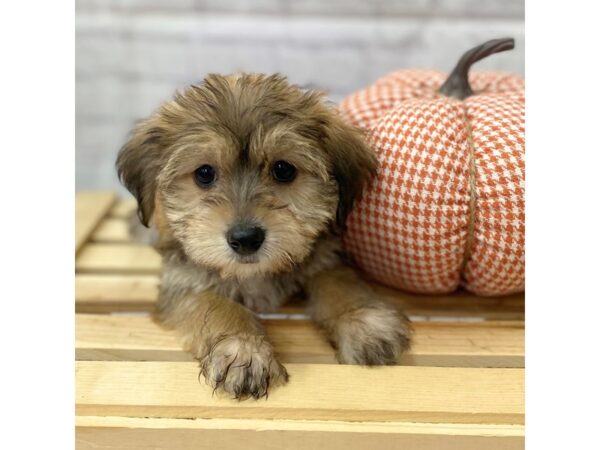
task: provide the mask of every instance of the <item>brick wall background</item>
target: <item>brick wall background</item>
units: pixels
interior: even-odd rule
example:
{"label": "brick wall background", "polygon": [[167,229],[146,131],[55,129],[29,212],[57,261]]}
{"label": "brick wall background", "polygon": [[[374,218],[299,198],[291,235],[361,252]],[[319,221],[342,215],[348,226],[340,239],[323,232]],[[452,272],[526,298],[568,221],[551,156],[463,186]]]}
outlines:
{"label": "brick wall background", "polygon": [[524,74],[524,0],[518,0],[142,0],[76,0],[76,189],[114,189],[125,192],[119,185],[114,168],[115,156],[135,121],[147,115],[179,88],[198,81],[209,72],[229,73],[234,71],[279,72],[286,75],[295,83],[327,90],[333,100],[338,100],[349,93],[366,86],[389,71],[405,67],[427,67],[450,70],[462,52],[490,38],[512,36],[516,38],[516,49],[479,63],[476,68],[508,70]]}

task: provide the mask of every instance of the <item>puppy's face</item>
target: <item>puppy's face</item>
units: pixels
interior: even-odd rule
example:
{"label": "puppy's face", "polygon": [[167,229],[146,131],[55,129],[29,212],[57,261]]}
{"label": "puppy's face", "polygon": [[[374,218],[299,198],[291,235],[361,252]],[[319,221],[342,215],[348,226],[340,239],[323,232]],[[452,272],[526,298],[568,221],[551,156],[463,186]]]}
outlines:
{"label": "puppy's face", "polygon": [[331,108],[324,104],[319,93],[302,91],[279,76],[248,75],[220,76],[212,75],[198,86],[193,86],[162,106],[159,111],[138,126],[129,141],[121,150],[117,164],[122,181],[138,199],[140,218],[147,224],[152,217],[161,235],[176,239],[190,259],[200,265],[219,271],[222,276],[243,278],[289,270],[309,256],[318,237],[342,226],[354,199],[375,169],[375,159],[357,131],[344,123]]}

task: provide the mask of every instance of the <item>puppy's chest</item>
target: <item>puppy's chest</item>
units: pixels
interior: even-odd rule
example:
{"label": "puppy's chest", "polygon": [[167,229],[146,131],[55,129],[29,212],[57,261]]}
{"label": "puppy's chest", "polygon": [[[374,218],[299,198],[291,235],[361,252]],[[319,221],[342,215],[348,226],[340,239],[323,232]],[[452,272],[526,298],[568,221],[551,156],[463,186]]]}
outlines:
{"label": "puppy's chest", "polygon": [[223,279],[216,274],[196,267],[188,263],[177,263],[167,262],[163,268],[161,284],[161,298],[165,301],[174,301],[183,296],[190,294],[200,294],[208,290],[215,292],[221,296],[238,302],[257,312],[269,312],[275,310],[291,297],[303,291],[304,284],[306,280],[305,274],[301,272],[294,272],[277,276],[265,277],[252,277],[244,280],[228,279]]}
{"label": "puppy's chest", "polygon": [[216,288],[221,294],[241,303],[250,309],[257,312],[271,312],[275,310],[290,298],[297,295],[303,291],[304,281],[299,274],[288,274],[277,277],[248,279],[241,281],[220,283]]}
{"label": "puppy's chest", "polygon": [[290,272],[263,276],[248,277],[244,279],[222,278],[216,272],[199,267],[190,262],[182,252],[176,251],[163,253],[163,269],[160,292],[160,298],[162,302],[176,301],[183,296],[197,294],[210,290],[224,297],[243,304],[253,311],[260,312],[270,312],[275,310],[292,297],[304,293],[306,285],[316,274],[339,264],[339,239],[333,238],[320,241],[310,258]]}

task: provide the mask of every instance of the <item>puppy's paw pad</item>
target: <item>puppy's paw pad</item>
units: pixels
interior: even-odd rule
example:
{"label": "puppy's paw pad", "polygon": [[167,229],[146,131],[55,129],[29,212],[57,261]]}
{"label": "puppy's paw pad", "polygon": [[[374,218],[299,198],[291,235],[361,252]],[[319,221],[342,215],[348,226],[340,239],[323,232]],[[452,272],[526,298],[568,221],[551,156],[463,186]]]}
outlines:
{"label": "puppy's paw pad", "polygon": [[230,394],[237,399],[252,397],[257,399],[267,395],[269,387],[284,384],[288,379],[287,370],[275,359],[271,344],[262,336],[244,335],[246,336],[232,336],[221,339],[212,346],[208,355],[201,359],[201,372],[207,381],[215,390],[220,389]]}
{"label": "puppy's paw pad", "polygon": [[391,308],[365,307],[350,312],[340,318],[337,328],[337,359],[344,364],[375,365],[392,365],[397,364],[401,354],[410,347],[411,328],[408,319],[398,311]]}

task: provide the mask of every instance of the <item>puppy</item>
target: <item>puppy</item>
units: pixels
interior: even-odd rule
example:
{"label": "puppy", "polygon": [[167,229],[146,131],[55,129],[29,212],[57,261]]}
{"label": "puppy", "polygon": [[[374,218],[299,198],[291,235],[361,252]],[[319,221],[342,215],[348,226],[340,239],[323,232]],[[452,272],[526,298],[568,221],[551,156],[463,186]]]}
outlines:
{"label": "puppy", "polygon": [[146,227],[151,222],[158,234],[156,246],[163,258],[162,278],[156,316],[160,323],[181,333],[186,348],[200,361],[201,372],[212,387],[222,389],[237,398],[266,396],[269,386],[287,382],[287,371],[277,359],[263,326],[253,312],[273,311],[292,295],[303,295],[309,300],[309,313],[330,340],[341,364],[392,365],[409,345],[410,328],[406,317],[384,298],[379,298],[351,267],[344,263],[339,236],[354,201],[376,170],[376,157],[364,142],[360,132],[344,122],[333,108],[324,103],[321,93],[301,90],[278,75],[241,74],[228,76],[213,75],[180,93],[136,127],[118,155],[117,168],[121,181],[138,200],[138,216]]}

